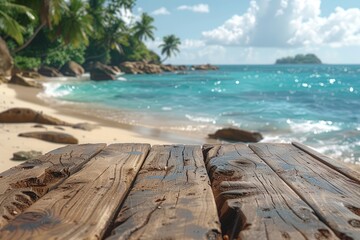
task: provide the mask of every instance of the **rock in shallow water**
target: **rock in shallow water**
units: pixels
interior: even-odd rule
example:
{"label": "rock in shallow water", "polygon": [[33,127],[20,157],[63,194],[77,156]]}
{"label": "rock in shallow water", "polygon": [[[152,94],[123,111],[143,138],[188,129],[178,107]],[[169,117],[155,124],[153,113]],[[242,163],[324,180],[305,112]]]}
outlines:
{"label": "rock in shallow water", "polygon": [[262,140],[263,136],[258,132],[252,132],[240,129],[230,128],[226,128],[218,130],[213,134],[209,134],[209,137],[215,139],[219,139],[227,141],[236,142],[258,142]]}

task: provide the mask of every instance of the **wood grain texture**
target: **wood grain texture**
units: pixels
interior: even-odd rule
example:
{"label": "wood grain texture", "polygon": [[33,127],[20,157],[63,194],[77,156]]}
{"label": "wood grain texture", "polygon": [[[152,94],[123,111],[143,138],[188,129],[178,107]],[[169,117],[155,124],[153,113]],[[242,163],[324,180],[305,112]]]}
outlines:
{"label": "wood grain texture", "polygon": [[249,148],[244,144],[230,145],[205,145],[203,148],[206,164],[212,184],[212,186],[220,217],[224,239],[299,239],[337,239],[333,232],[323,223],[321,222],[310,207],[263,161]]}
{"label": "wood grain texture", "polygon": [[217,239],[221,236],[219,223],[213,196],[204,164],[200,146],[154,146],[151,151],[136,179],[135,183],[128,196],[123,206],[115,223],[116,227],[108,239]]}
{"label": "wood grain texture", "polygon": [[0,231],[0,239],[54,239],[100,239],[115,216],[116,212],[127,193],[150,148],[149,144],[114,144],[109,146],[102,151],[87,164],[83,169],[66,180],[57,188],[47,194],[35,203],[23,213],[18,216]]}
{"label": "wood grain texture", "polygon": [[327,224],[341,239],[360,239],[360,185],[332,168],[325,165],[305,152],[294,146],[289,144],[251,144],[250,148],[258,155],[306,202],[312,207],[321,220]]}
{"label": "wood grain texture", "polygon": [[72,174],[76,172],[88,161],[95,155],[101,151],[106,145],[104,144],[86,144],[82,145],[70,145],[52,151],[35,159],[27,161],[0,174],[0,229],[12,219],[26,209],[38,199],[47,193],[51,189],[57,186]]}
{"label": "wood grain texture", "polygon": [[309,147],[297,142],[293,142],[292,144],[296,147],[302,150],[321,162],[326,165],[343,174],[349,178],[360,183],[360,172],[355,171],[348,167],[346,165],[339,161],[330,158],[314,150]]}

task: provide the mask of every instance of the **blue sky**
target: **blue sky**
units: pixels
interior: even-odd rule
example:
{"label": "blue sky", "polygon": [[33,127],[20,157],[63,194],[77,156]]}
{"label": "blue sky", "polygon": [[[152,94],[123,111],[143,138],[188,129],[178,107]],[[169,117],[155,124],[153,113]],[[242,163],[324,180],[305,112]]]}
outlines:
{"label": "blue sky", "polygon": [[158,52],[157,47],[160,43],[163,36],[170,34],[176,34],[182,41],[180,54],[168,60],[169,63],[178,64],[198,64],[202,63],[223,64],[272,64],[277,58],[300,53],[315,53],[326,63],[360,63],[360,0],[251,0],[247,1],[231,0],[212,0],[208,1],[180,0],[137,0],[137,4],[133,11],[136,16],[144,11],[152,15],[155,19],[156,33],[156,41],[146,43],[151,48]]}

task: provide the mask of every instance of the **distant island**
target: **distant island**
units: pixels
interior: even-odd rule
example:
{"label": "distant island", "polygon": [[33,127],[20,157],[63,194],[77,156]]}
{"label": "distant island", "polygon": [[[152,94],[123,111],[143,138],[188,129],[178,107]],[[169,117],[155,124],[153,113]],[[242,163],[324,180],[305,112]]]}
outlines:
{"label": "distant island", "polygon": [[322,61],[314,54],[308,54],[304,55],[302,54],[298,54],[294,57],[289,57],[281,58],[276,60],[275,64],[322,64]]}

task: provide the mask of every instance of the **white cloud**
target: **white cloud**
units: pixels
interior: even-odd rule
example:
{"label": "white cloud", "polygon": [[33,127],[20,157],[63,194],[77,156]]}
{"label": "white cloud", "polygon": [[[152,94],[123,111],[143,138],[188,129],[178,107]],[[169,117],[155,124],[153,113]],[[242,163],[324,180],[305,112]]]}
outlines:
{"label": "white cloud", "polygon": [[150,14],[155,15],[170,15],[170,12],[166,9],[168,8],[162,7],[160,8],[155,10]]}
{"label": "white cloud", "polygon": [[177,9],[180,10],[186,10],[195,12],[200,13],[208,13],[210,12],[209,5],[207,4],[199,4],[191,6],[187,5],[183,5],[178,7]]}
{"label": "white cloud", "polygon": [[319,46],[327,46],[337,47],[355,45],[360,45],[360,9],[354,8],[345,10],[339,7],[327,17],[323,17],[320,10],[321,0],[251,0],[250,6],[243,15],[235,15],[228,20],[222,25],[215,29],[208,31],[202,33],[207,43],[212,44],[228,45],[262,47],[295,47],[310,46],[314,45]]}
{"label": "white cloud", "polygon": [[134,14],[133,14],[131,10],[123,8],[120,8],[118,13],[118,17],[124,21],[126,25],[130,26],[131,25],[140,18],[138,16]]}
{"label": "white cloud", "polygon": [[184,40],[183,40],[180,46],[180,49],[194,49],[198,48],[203,47],[206,45],[204,41],[200,40],[192,39],[186,39]]}

